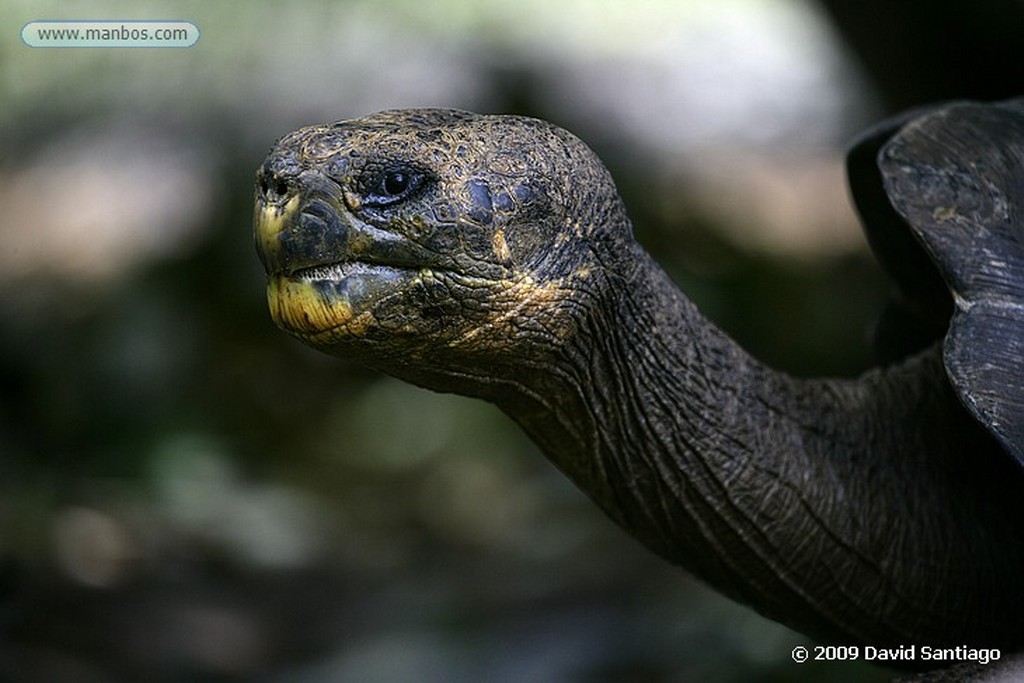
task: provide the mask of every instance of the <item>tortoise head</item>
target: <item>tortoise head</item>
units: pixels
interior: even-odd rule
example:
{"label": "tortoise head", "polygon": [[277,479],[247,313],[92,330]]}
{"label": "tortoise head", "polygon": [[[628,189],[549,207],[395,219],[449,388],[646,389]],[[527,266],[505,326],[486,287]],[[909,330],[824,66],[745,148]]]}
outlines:
{"label": "tortoise head", "polygon": [[448,110],[408,110],[381,113],[360,119],[303,128],[280,138],[257,173],[255,213],[256,246],[268,276],[268,300],[273,319],[283,329],[320,350],[363,360],[394,375],[414,366],[437,368],[519,356],[536,357],[539,349],[556,347],[576,331],[591,301],[598,299],[604,285],[597,273],[631,242],[629,225],[607,171],[585,144],[565,131],[539,120],[506,116],[484,116]]}

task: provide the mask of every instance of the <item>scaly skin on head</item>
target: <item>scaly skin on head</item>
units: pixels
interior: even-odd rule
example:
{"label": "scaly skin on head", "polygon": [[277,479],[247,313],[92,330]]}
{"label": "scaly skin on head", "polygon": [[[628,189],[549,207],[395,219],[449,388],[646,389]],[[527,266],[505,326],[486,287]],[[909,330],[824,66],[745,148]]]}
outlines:
{"label": "scaly skin on head", "polygon": [[278,326],[318,349],[357,360],[427,388],[481,397],[496,403],[525,429],[552,460],[615,520],[650,548],[774,619],[832,643],[1021,645],[1024,640],[1024,593],[1018,586],[1024,566],[1024,511],[1019,473],[962,409],[945,379],[938,347],[899,366],[869,373],[857,381],[799,381],[761,366],[703,317],[636,242],[613,182],[596,156],[574,136],[540,120],[436,110],[408,110],[301,129],[280,139],[257,174],[256,244],[267,272],[270,310]]}

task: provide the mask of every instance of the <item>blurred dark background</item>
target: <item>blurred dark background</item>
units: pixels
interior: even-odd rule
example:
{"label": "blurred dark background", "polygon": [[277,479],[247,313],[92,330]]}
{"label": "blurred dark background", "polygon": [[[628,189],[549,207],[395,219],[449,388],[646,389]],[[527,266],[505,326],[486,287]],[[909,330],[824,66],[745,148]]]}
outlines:
{"label": "blurred dark background", "polygon": [[[871,330],[887,293],[848,204],[842,171],[843,147],[857,130],[900,108],[947,98],[1000,98],[1024,92],[1020,59],[1024,6],[1019,0],[876,0],[489,1],[126,2],[23,2],[0,1],[0,485],[0,681],[709,681],[881,681],[890,674],[860,665],[795,665],[788,654],[806,639],[721,598],[650,555],[618,530],[558,474],[503,415],[481,402],[429,393],[309,350],[274,329],[265,309],[263,276],[251,244],[253,172],[275,138],[299,126],[404,106],[440,106],[541,116],[575,131],[607,161],[636,222],[637,235],[706,313],[760,358],[795,374],[854,374],[871,365]],[[198,45],[183,49],[31,49],[17,39],[28,20],[85,19],[189,19],[203,31]]]}

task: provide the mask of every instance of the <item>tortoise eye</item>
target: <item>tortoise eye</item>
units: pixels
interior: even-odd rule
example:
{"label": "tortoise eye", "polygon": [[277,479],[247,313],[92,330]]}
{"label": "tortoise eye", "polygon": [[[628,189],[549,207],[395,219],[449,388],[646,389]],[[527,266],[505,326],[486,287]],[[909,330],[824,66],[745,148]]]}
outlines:
{"label": "tortoise eye", "polygon": [[397,167],[383,170],[369,185],[368,191],[363,204],[372,207],[383,207],[393,205],[407,199],[415,194],[423,185],[426,179],[426,175],[419,171],[405,167]]}
{"label": "tortoise eye", "polygon": [[393,196],[397,196],[405,193],[409,187],[411,182],[410,175],[402,171],[391,171],[384,175],[381,186],[384,193]]}

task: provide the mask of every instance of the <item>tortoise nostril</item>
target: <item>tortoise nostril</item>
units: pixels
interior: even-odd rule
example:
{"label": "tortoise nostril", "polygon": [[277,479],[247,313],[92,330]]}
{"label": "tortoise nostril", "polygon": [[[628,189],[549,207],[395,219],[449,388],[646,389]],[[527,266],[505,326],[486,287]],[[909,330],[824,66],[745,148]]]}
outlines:
{"label": "tortoise nostril", "polygon": [[277,176],[271,172],[264,172],[259,174],[257,181],[257,190],[262,199],[268,203],[278,203],[284,200],[291,192],[291,188],[287,180]]}

